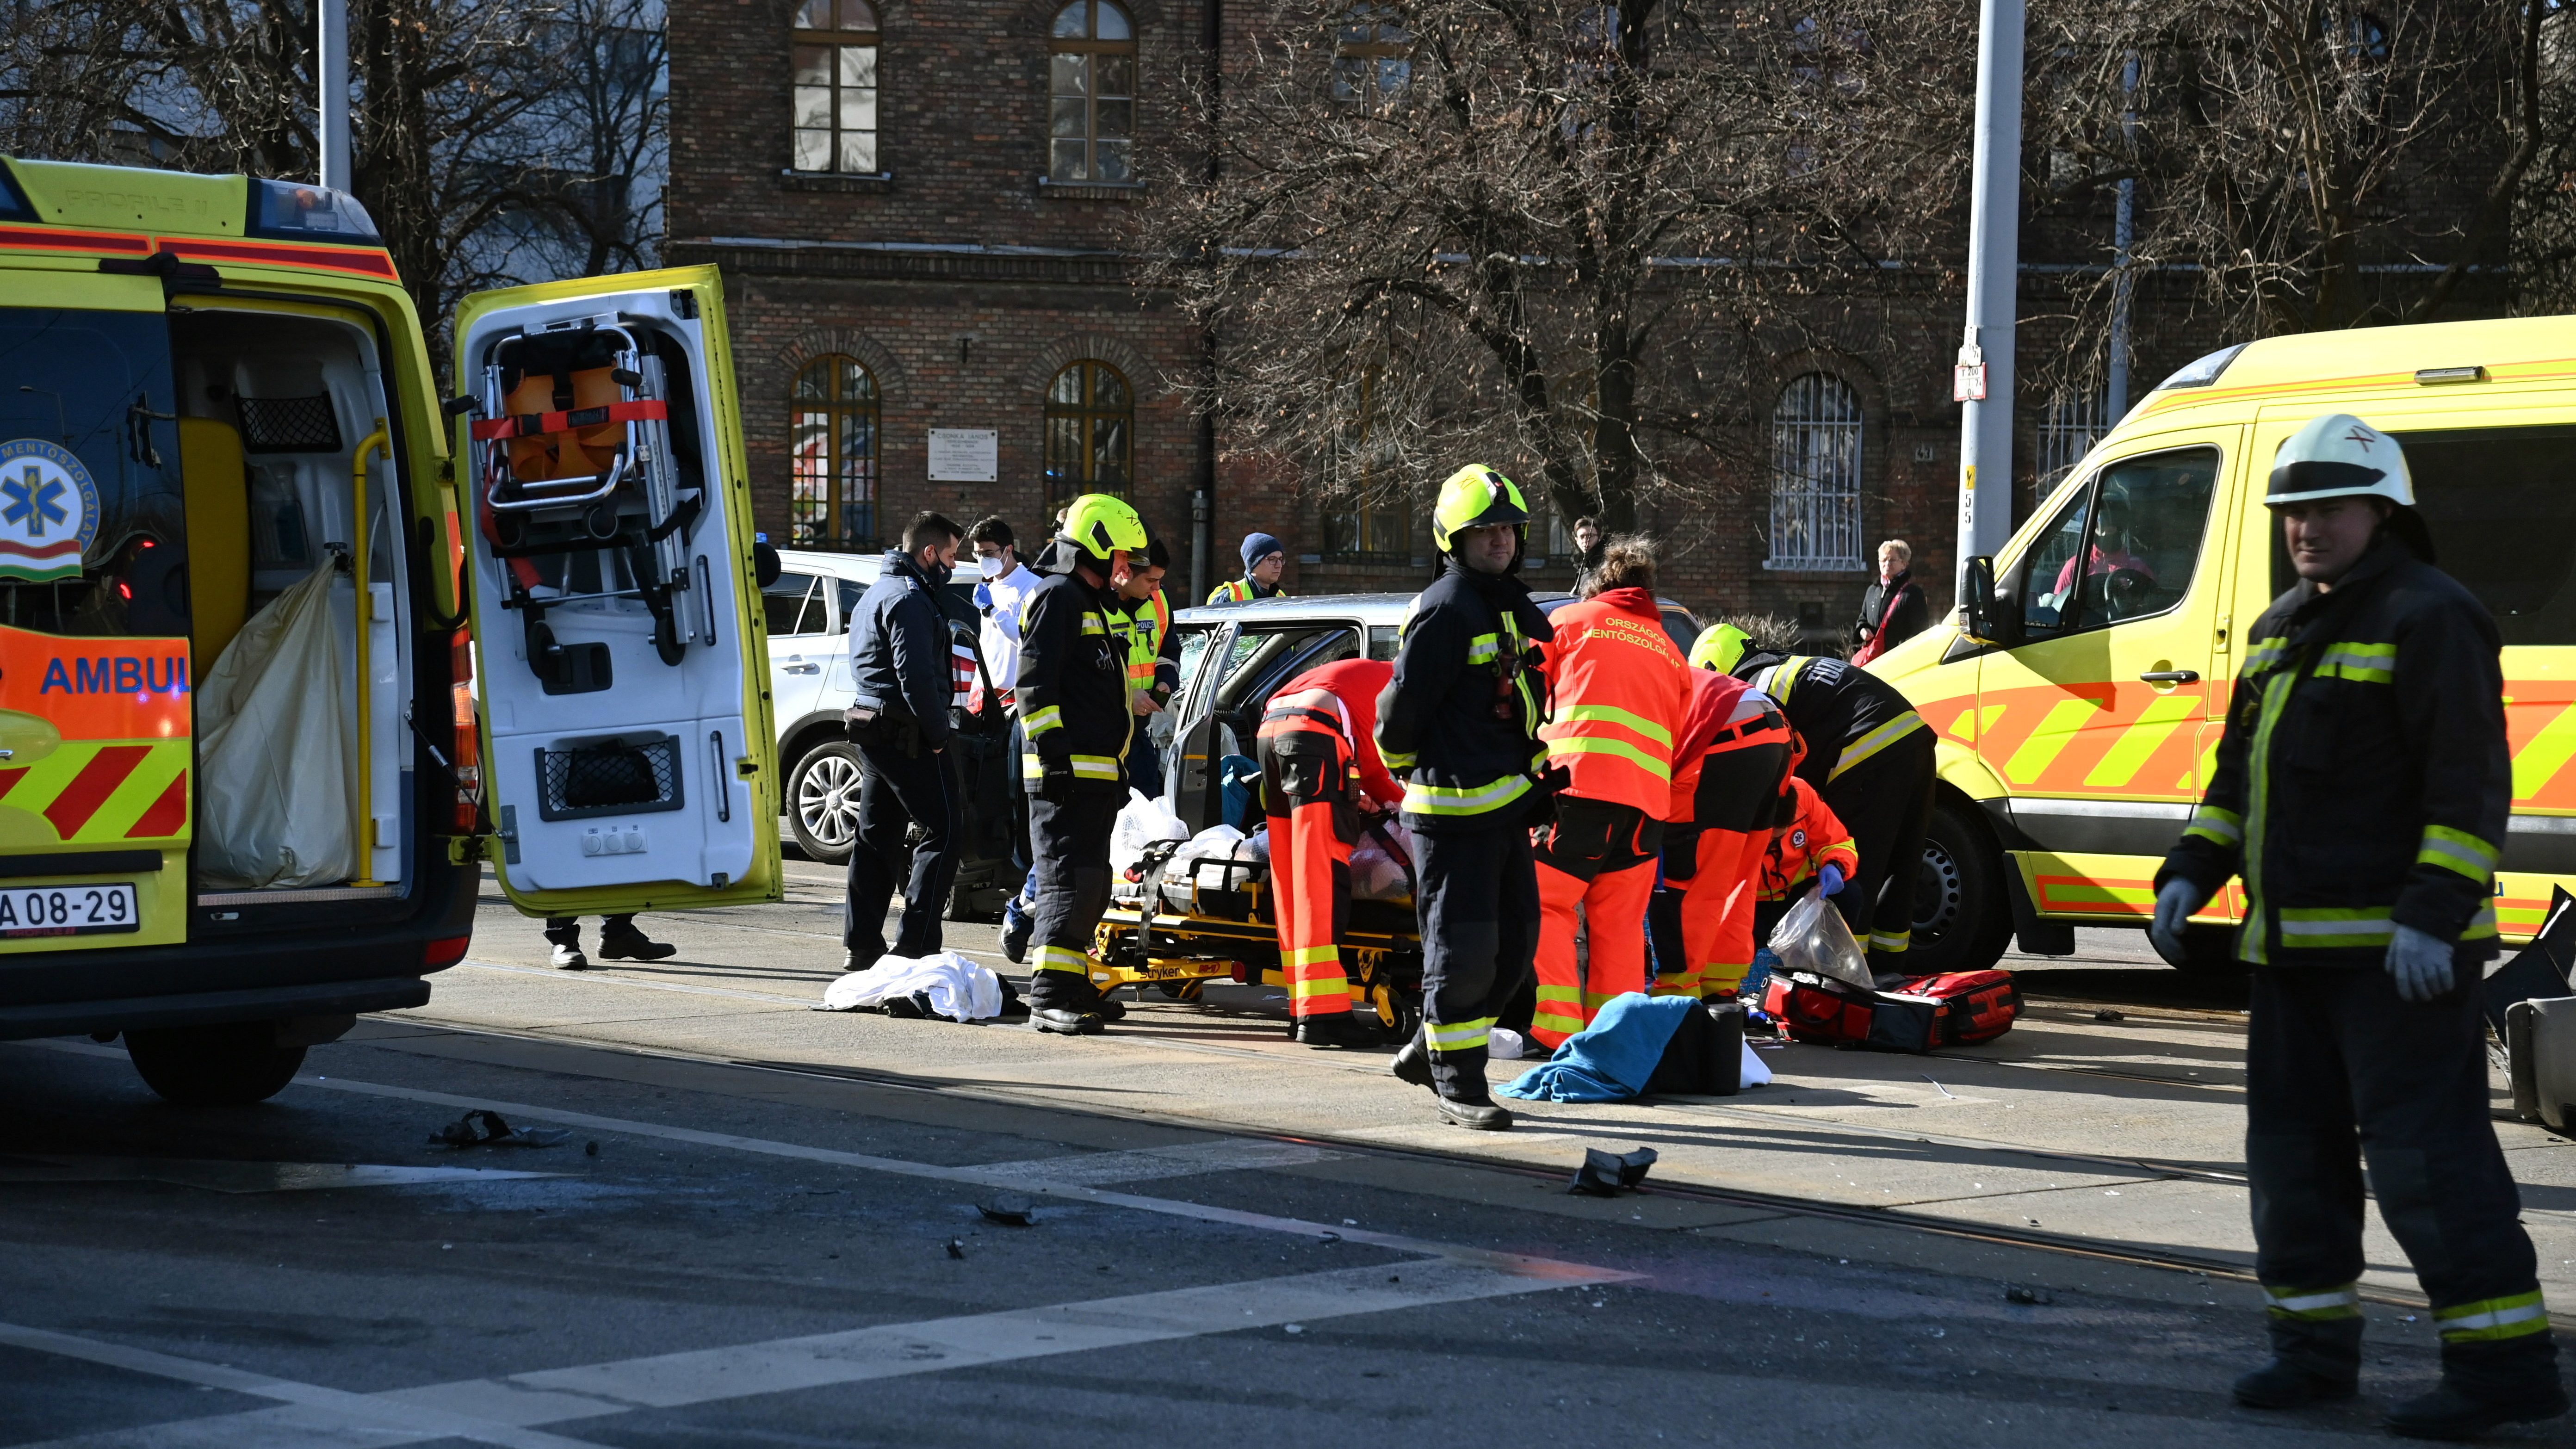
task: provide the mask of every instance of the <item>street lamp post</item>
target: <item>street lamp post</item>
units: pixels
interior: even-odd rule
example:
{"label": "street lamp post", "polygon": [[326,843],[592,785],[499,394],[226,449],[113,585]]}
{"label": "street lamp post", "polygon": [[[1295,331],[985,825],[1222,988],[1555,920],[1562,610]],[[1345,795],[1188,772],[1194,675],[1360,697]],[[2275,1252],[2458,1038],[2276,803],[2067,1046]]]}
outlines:
{"label": "street lamp post", "polygon": [[2011,530],[2014,361],[2024,20],[2024,0],[1982,0],[1974,141],[1972,203],[1965,332],[1954,376],[1954,398],[1963,404],[1957,564],[1959,592],[1964,593],[1966,559],[1996,552]]}
{"label": "street lamp post", "polygon": [[318,26],[316,66],[318,123],[316,135],[319,158],[319,183],[345,192],[352,189],[351,109],[349,101],[347,0],[317,0]]}

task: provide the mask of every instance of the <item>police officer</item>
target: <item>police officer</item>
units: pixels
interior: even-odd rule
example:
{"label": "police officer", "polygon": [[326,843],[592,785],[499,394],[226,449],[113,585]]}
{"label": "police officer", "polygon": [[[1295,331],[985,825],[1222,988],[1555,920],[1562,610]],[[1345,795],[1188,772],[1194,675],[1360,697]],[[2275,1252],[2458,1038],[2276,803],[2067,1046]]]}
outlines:
{"label": "police officer", "polygon": [[[901,881],[905,900],[892,953],[906,958],[936,955],[942,948],[942,914],[956,870],[963,834],[961,791],[947,751],[953,735],[950,708],[955,689],[950,626],[936,596],[950,576],[963,531],[941,514],[923,511],[906,527],[900,548],[887,551],[882,572],[853,609],[849,631],[854,700],[844,719],[863,763],[858,829],[848,867],[844,925],[845,969],[865,969],[888,952],[881,927],[891,896]],[[908,844],[908,828],[923,832],[918,845]]]}
{"label": "police officer", "polygon": [[1116,813],[1126,797],[1121,777],[1134,718],[1127,685],[1126,638],[1110,622],[1117,603],[1111,580],[1148,545],[1145,527],[1133,508],[1109,494],[1086,494],[1070,503],[1058,533],[1034,563],[1043,580],[1025,605],[1016,691],[1026,743],[1022,769],[1030,800],[1033,870],[1036,880],[1030,993],[1031,1026],[1046,1033],[1097,1034],[1125,1012],[1090,980],[1088,953],[1094,931],[1111,898],[1107,854]]}
{"label": "police officer", "polygon": [[1412,605],[1390,681],[1378,700],[1376,739],[1387,769],[1405,778],[1401,819],[1417,836],[1417,910],[1424,957],[1424,1030],[1392,1063],[1399,1078],[1434,1089],[1440,1114],[1457,1125],[1489,1131],[1510,1127],[1510,1114],[1492,1101],[1484,1075],[1488,1033],[1498,1013],[1532,975],[1541,914],[1528,823],[1545,756],[1536,735],[1544,721],[1543,684],[1533,668],[1537,648],[1555,633],[1516,575],[1530,514],[1516,485],[1492,468],[1476,463],[1454,473],[1440,488],[1431,530],[1445,571]]}
{"label": "police officer", "polygon": [[2381,1216],[2415,1268],[2443,1341],[2440,1386],[2391,1410],[2387,1427],[2417,1437],[2458,1438],[2567,1411],[2530,1239],[2517,1221],[2518,1195],[2491,1126],[2480,965],[2498,953],[2490,884],[2507,828],[2511,783],[2495,622],[2468,590],[2434,567],[2400,444],[2354,417],[2335,413],[2309,421],[2277,453],[2267,494],[2298,581],[2252,627],[2206,797],[2158,875],[2153,931],[2172,956],[2188,920],[2232,875],[2243,878],[2245,912],[2236,953],[2254,967],[2248,1048],[2248,1158],[2257,1259],[2275,1358],[2233,1385],[2244,1404],[2285,1409],[2356,1393],[2363,1332],[2356,1282],[2363,1267],[2363,1156]]}
{"label": "police officer", "polygon": [[1774,699],[1808,750],[1796,773],[1809,782],[1859,843],[1859,868],[1836,903],[1856,936],[1864,936],[1870,969],[1886,984],[1906,976],[1916,882],[1935,783],[1935,736],[1899,690],[1865,670],[1834,658],[1794,656],[1753,649],[1743,631],[1722,623],[1706,629],[1693,646],[1691,662],[1732,674]]}

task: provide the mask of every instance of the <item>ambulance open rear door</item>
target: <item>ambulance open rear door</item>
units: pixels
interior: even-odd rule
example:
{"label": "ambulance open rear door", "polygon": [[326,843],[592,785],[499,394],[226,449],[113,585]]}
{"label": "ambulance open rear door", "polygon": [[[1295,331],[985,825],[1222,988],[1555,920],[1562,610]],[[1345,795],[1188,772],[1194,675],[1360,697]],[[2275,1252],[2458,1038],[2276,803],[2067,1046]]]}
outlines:
{"label": "ambulance open rear door", "polygon": [[750,502],[718,273],[706,266],[547,284],[469,296],[454,325],[459,403],[454,471],[471,597],[495,848],[490,855],[506,894],[527,911],[573,915],[746,903],[779,898],[778,781],[759,620]]}

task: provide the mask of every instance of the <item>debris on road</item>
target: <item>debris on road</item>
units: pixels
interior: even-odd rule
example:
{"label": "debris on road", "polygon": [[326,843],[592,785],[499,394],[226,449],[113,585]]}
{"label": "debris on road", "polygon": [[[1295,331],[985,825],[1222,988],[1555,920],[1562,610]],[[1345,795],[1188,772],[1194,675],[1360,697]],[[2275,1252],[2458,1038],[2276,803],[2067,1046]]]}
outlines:
{"label": "debris on road", "polygon": [[978,1211],[986,1220],[1005,1225],[1020,1227],[1030,1226],[1033,1222],[1033,1204],[1029,1198],[1015,1193],[1000,1193],[989,1201],[978,1205]]}
{"label": "debris on road", "polygon": [[1624,1155],[1616,1155],[1596,1149],[1587,1149],[1584,1162],[1575,1172],[1568,1188],[1569,1194],[1610,1197],[1637,1188],[1659,1156],[1652,1148],[1641,1148]]}
{"label": "debris on road", "polygon": [[2007,1302],[2026,1305],[2048,1305],[2053,1303],[2053,1295],[2044,1289],[2018,1284],[2006,1284],[2003,1294]]}
{"label": "debris on road", "polygon": [[[458,1149],[488,1146],[527,1147],[549,1147],[561,1142],[570,1135],[567,1130],[513,1128],[498,1114],[488,1109],[473,1109],[455,1121],[440,1128],[429,1137],[428,1143]],[[596,1143],[586,1149],[587,1155],[596,1155]]]}
{"label": "debris on road", "polygon": [[952,1259],[961,1260],[965,1258],[963,1239],[953,1238],[945,1244],[948,1257]]}
{"label": "debris on road", "polygon": [[2093,1019],[2098,1022],[2114,1023],[2125,1020],[2125,1013],[2110,1009],[2095,1012]]}

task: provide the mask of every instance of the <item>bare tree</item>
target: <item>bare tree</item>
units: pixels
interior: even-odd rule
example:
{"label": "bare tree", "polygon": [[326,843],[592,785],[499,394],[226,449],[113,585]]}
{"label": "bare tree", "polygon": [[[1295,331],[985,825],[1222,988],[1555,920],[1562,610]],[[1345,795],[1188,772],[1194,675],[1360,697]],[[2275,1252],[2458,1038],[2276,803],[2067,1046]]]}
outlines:
{"label": "bare tree", "polygon": [[[2555,0],[2391,0],[2366,7],[2338,0],[2050,0],[2033,10],[2028,131],[2044,173],[2030,177],[2043,233],[2056,226],[2058,254],[2108,262],[2103,198],[2123,179],[2135,181],[2139,202],[2132,274],[2192,279],[2186,290],[2224,334],[2240,337],[2438,318],[2460,307],[2465,286],[2489,312],[2504,304],[2508,229],[2544,142],[2539,71],[2543,22]],[[2101,314],[2120,280],[2106,270],[2076,273],[2069,297],[2079,337],[2099,339]],[[2076,367],[2098,362],[2099,340],[2070,354]]]}
{"label": "bare tree", "polygon": [[1629,528],[1641,499],[1708,486],[1708,460],[1742,444],[1741,413],[1716,402],[1757,349],[1749,341],[1796,331],[1818,302],[1875,288],[1953,212],[1965,139],[1965,88],[1925,55],[1955,56],[1962,11],[1861,0],[1785,5],[1670,0],[1393,0],[1335,8],[1285,0],[1256,24],[1256,43],[1191,104],[1200,154],[1170,159],[1137,231],[1151,271],[1218,340],[1203,402],[1226,409],[1231,449],[1292,460],[1328,496],[1396,496],[1467,455],[1530,468],[1558,509]]}
{"label": "bare tree", "polygon": [[[640,261],[659,210],[629,205],[625,189],[641,163],[658,163],[664,130],[660,7],[648,0],[351,0],[355,191],[375,220],[427,326],[442,329],[457,299],[471,290],[553,274],[568,260],[599,270]],[[22,155],[149,164],[290,178],[315,176],[314,13],[302,0],[21,0],[0,46],[0,147]],[[531,216],[582,239],[570,248],[531,246]]]}

